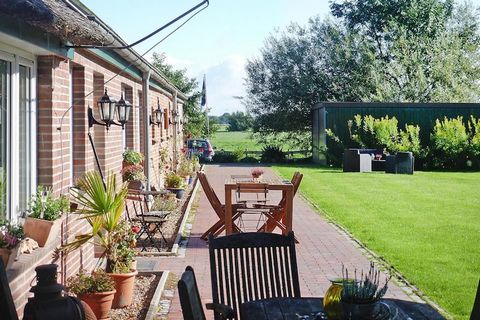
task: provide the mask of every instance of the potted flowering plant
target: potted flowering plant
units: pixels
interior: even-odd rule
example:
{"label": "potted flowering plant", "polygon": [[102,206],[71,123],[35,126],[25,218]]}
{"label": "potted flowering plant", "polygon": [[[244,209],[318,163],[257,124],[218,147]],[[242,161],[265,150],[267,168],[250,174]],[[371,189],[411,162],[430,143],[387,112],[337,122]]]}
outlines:
{"label": "potted flowering plant", "polygon": [[14,225],[7,221],[0,219],[0,256],[3,261],[5,267],[6,267],[13,248],[24,238],[24,235],[22,227]]}
{"label": "potted flowering plant", "polygon": [[253,179],[259,179],[264,173],[264,171],[262,169],[258,168],[254,168],[253,170],[252,168],[251,174]]}
{"label": "potted flowering plant", "polygon": [[123,213],[125,206],[125,200],[128,190],[125,184],[118,188],[115,175],[111,174],[107,177],[106,188],[104,187],[102,179],[98,172],[94,171],[85,174],[79,181],[80,190],[72,189],[72,195],[78,203],[81,209],[74,213],[79,215],[91,225],[91,232],[77,236],[76,240],[61,247],[60,251],[69,252],[78,248],[89,241],[103,247],[102,259],[106,259],[106,272],[114,279],[116,291],[113,307],[123,307],[131,304],[134,280],[137,272],[130,267],[134,256],[135,236],[131,227],[123,218]]}
{"label": "potted flowering plant", "polygon": [[128,149],[124,151],[123,156],[123,166],[126,167],[132,165],[140,165],[141,163],[144,159],[144,157],[142,153],[129,149]]}
{"label": "potted flowering plant", "polygon": [[89,275],[82,271],[75,276],[71,277],[67,280],[67,285],[68,291],[75,294],[80,299],[86,303],[91,308],[97,319],[109,319],[109,313],[112,307],[115,291],[116,293],[114,281],[102,270],[96,270]]}
{"label": "potted flowering plant", "polygon": [[185,189],[185,183],[183,178],[179,175],[174,172],[171,172],[167,174],[165,181],[166,188],[176,194],[177,199],[182,199],[184,195]]}
{"label": "potted flowering plant", "polygon": [[143,182],[141,181],[145,180],[144,171],[143,173],[144,168],[142,166],[138,165],[130,165],[123,168],[122,173],[123,180],[128,182],[128,185],[129,189],[134,189],[138,190],[142,188],[143,186]]}
{"label": "potted flowering plant", "polygon": [[63,213],[70,209],[70,202],[66,196],[54,197],[51,189],[42,186],[38,186],[36,194],[31,199],[27,212],[28,215],[23,226],[26,237],[32,238],[34,240],[38,243],[39,247],[43,247],[47,242],[55,237],[60,231],[61,217]]}

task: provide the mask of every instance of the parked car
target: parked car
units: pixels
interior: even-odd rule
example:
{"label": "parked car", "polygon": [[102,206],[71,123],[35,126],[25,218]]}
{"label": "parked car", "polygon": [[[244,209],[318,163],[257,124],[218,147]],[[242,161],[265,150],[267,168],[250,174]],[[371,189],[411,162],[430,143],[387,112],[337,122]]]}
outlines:
{"label": "parked car", "polygon": [[198,156],[200,160],[207,161],[212,161],[212,159],[214,155],[214,151],[212,146],[210,142],[206,139],[191,139],[187,141],[188,154],[191,155],[196,155]]}

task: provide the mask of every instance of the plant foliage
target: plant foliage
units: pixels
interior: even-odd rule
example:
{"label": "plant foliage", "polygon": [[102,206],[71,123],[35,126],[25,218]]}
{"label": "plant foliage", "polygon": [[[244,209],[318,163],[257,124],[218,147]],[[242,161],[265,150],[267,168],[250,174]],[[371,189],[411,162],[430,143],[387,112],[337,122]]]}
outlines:
{"label": "plant foliage", "polygon": [[388,283],[391,278],[387,278],[383,287],[380,287],[380,271],[376,269],[373,262],[371,262],[368,273],[361,272],[360,279],[357,279],[357,272],[355,268],[354,278],[349,278],[348,270],[342,268],[343,280],[342,301],[347,303],[364,304],[373,303],[379,301],[385,294],[388,288]]}
{"label": "plant foliage", "polygon": [[268,145],[270,146],[266,146],[262,149],[261,162],[266,163],[280,163],[285,162],[286,158],[286,154],[282,151],[281,147],[273,145]]}
{"label": "plant foliage", "polygon": [[38,186],[36,194],[32,198],[29,203],[28,212],[29,216],[34,218],[41,219],[49,221],[54,221],[61,217],[62,213],[67,212],[69,208],[70,203],[67,197],[63,195],[57,198],[55,198],[51,189],[43,186]]}
{"label": "plant foliage", "polygon": [[128,149],[123,153],[123,160],[129,164],[132,165],[136,165],[140,164],[143,160],[144,158],[143,154],[134,150]]}
{"label": "plant foliage", "polygon": [[89,275],[83,270],[76,275],[71,277],[67,280],[67,285],[68,291],[73,293],[78,296],[93,293],[97,293],[113,291],[115,288],[115,284],[112,278],[102,270],[98,270],[94,271]]}

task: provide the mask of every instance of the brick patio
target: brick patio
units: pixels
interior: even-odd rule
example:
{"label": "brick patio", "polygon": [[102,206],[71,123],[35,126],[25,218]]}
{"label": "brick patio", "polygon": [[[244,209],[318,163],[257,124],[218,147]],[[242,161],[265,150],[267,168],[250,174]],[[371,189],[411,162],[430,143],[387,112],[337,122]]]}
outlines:
{"label": "brick patio", "polygon": [[[350,271],[355,268],[367,270],[369,261],[363,249],[354,241],[319,214],[301,197],[297,194],[294,201],[294,230],[299,241],[296,248],[302,297],[322,297],[329,286],[328,278],[341,276],[342,262]],[[192,265],[196,273],[201,296],[204,303],[211,302],[211,290],[208,251],[207,243],[199,238],[202,233],[216,221],[216,216],[200,186],[200,198],[185,256],[184,257],[139,258],[139,265],[155,259],[154,270],[169,270],[179,277],[187,265]],[[209,181],[223,203],[224,196],[224,180],[231,175],[249,174],[252,167],[244,166],[220,165],[209,165],[205,167]],[[389,287],[387,297],[403,300],[421,302],[419,298],[411,294],[407,295],[405,291],[393,283]],[[178,297],[176,292],[167,319],[183,319]],[[264,168],[267,176],[276,175],[270,168]],[[213,318],[213,313],[207,310],[206,314],[208,318]],[[272,204],[278,201],[272,196]],[[281,195],[277,195],[278,200]]]}

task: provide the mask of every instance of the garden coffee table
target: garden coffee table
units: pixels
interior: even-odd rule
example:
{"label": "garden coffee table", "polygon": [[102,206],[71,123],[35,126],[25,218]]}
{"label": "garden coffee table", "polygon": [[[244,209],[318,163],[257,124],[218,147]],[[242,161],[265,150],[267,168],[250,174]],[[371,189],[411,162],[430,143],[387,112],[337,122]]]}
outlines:
{"label": "garden coffee table", "polygon": [[[293,184],[289,181],[276,178],[266,178],[258,181],[258,183],[252,180],[249,186],[253,189],[257,188],[259,192],[265,188],[266,183],[268,190],[277,190],[282,191],[286,198],[285,205],[285,221],[284,219],[285,229],[281,231],[283,235],[287,235],[292,230],[293,222],[293,208],[294,188]],[[238,182],[245,183],[245,179],[240,179],[230,178],[225,181],[225,221],[226,233],[227,235],[232,234],[233,230],[232,211],[232,192],[236,190]]]}

